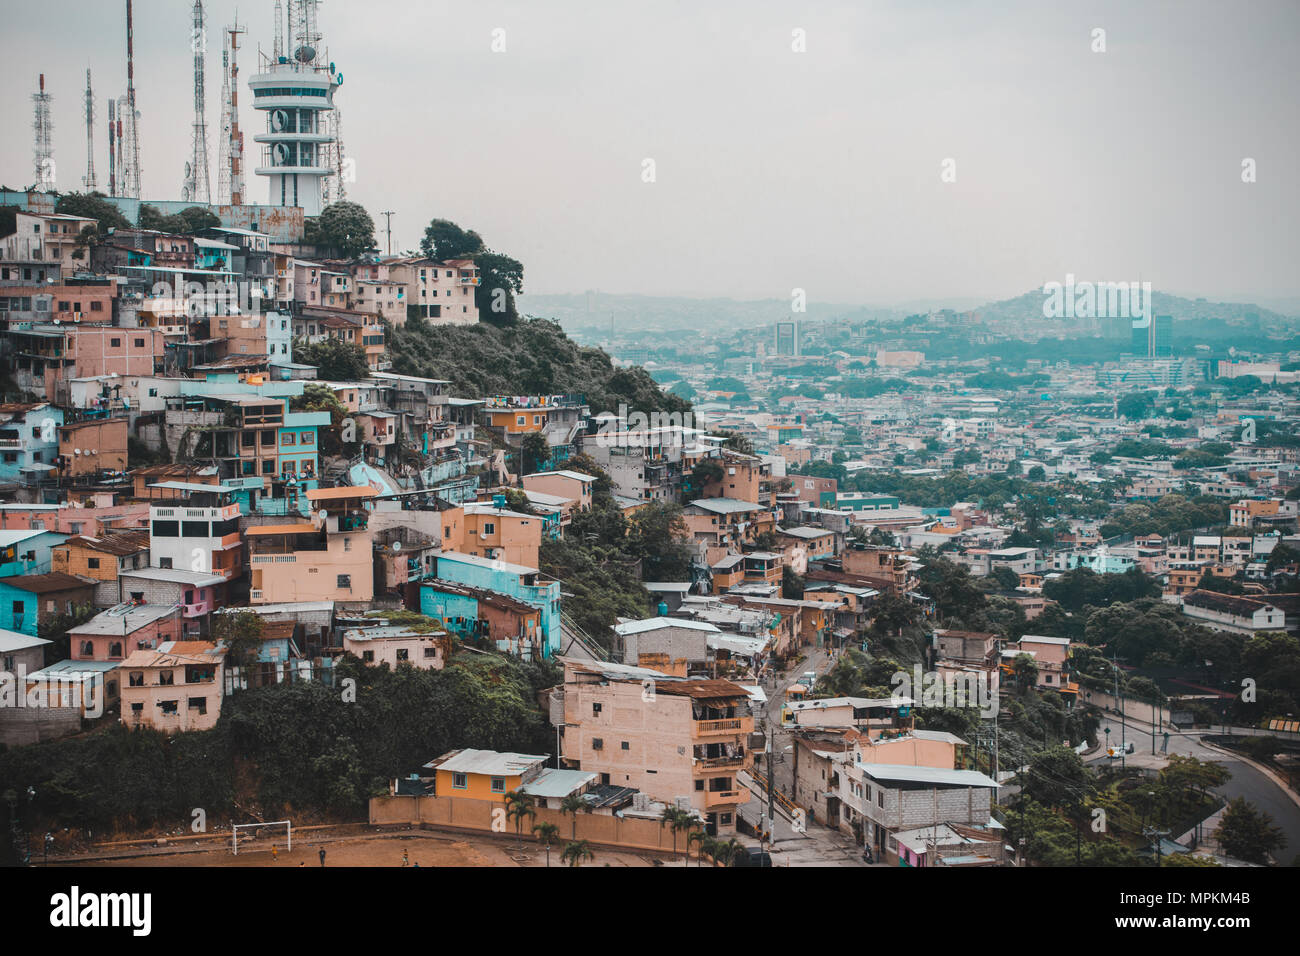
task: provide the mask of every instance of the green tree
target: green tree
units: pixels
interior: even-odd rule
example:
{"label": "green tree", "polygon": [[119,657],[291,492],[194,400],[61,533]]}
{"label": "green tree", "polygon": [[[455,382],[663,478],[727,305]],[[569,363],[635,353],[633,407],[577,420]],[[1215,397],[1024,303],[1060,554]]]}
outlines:
{"label": "green tree", "polygon": [[545,846],[546,860],[546,865],[549,869],[549,859],[550,849],[558,833],[558,828],[555,824],[548,822],[543,822],[532,826],[533,832],[537,834],[538,840]]}
{"label": "green tree", "polygon": [[112,229],[131,229],[131,223],[103,193],[69,193],[61,195],[55,205],[56,213],[95,219],[97,232],[100,237],[106,236]]}
{"label": "green tree", "polygon": [[579,812],[590,812],[590,805],[578,795],[570,794],[561,801],[560,808],[560,813],[571,815],[571,840],[576,842],[576,820]]}
{"label": "green tree", "polygon": [[264,632],[264,621],[260,614],[248,610],[226,610],[213,615],[211,636],[214,642],[224,643],[227,648],[226,667],[246,668],[254,663],[261,649]]}
{"label": "green tree", "polygon": [[480,236],[472,230],[465,230],[450,220],[435,218],[427,226],[420,246],[422,254],[431,259],[441,262],[472,257],[484,249],[484,244]]}
{"label": "green tree", "polygon": [[1272,818],[1241,797],[1237,797],[1229,803],[1222,816],[1215,835],[1224,852],[1230,856],[1251,863],[1266,864],[1271,853],[1285,845],[1285,833],[1273,824]]}
{"label": "green tree", "polygon": [[317,367],[319,378],[328,381],[357,381],[369,379],[370,370],[364,349],[359,345],[331,337],[314,343],[307,343],[300,340],[294,343],[294,356],[297,361]]}
{"label": "green tree", "polygon": [[1037,753],[1022,774],[1022,790],[1026,796],[1042,805],[1057,809],[1068,808],[1088,799],[1095,790],[1091,775],[1080,756],[1070,748],[1059,744]]}
{"label": "green tree", "polygon": [[373,220],[365,208],[355,202],[342,201],[333,203],[322,211],[308,237],[309,242],[332,249],[342,258],[354,258],[373,252],[376,247]]}
{"label": "green tree", "polygon": [[575,868],[581,866],[582,862],[593,859],[594,855],[590,842],[586,840],[582,840],[567,843],[562,853],[562,861]]}
{"label": "green tree", "polygon": [[481,319],[495,325],[511,325],[519,320],[516,304],[515,295],[522,293],[524,268],[521,262],[503,253],[484,249],[473,257],[479,272],[480,282],[475,291],[476,303]]}
{"label": "green tree", "polygon": [[551,448],[542,432],[530,432],[525,435],[521,445],[521,466],[525,474],[539,471],[550,459],[552,452]]}

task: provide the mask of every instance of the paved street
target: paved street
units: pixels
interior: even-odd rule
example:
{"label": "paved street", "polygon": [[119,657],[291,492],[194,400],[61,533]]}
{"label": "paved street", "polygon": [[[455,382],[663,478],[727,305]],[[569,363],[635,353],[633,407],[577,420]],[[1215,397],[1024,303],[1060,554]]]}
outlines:
{"label": "paved street", "polygon": [[[1292,797],[1264,774],[1235,756],[1210,748],[1201,742],[1201,737],[1216,733],[1212,731],[1181,732],[1170,730],[1168,752],[1219,762],[1233,777],[1217,791],[1229,799],[1241,796],[1271,816],[1275,824],[1283,830],[1288,843],[1274,855],[1280,864],[1287,865],[1300,853],[1300,808]],[[1163,742],[1163,732],[1156,735],[1155,746],[1157,753],[1152,756],[1152,734],[1149,725],[1137,723],[1130,718],[1122,726],[1118,715],[1106,714],[1099,734],[1105,739],[1104,727],[1110,726],[1112,743],[1119,744],[1121,735],[1135,745],[1135,753],[1125,758],[1128,765],[1160,769],[1167,761],[1159,752]],[[1094,765],[1113,761],[1106,757],[1104,748],[1088,760]]]}

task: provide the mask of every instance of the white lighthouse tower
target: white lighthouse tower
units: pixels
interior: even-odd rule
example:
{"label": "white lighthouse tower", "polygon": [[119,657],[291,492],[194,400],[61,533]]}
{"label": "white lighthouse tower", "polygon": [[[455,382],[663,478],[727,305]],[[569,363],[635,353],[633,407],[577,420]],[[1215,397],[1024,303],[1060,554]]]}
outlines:
{"label": "white lighthouse tower", "polygon": [[306,216],[318,216],[322,210],[322,181],[336,172],[329,161],[337,143],[329,121],[334,109],[333,96],[343,79],[322,49],[317,20],[319,0],[289,0],[287,45],[284,41],[283,25],[277,0],[275,43],[271,57],[261,54],[261,71],[249,79],[254,108],[266,116],[266,130],[253,138],[260,146],[260,156],[254,173],[268,178],[270,206],[301,207]]}

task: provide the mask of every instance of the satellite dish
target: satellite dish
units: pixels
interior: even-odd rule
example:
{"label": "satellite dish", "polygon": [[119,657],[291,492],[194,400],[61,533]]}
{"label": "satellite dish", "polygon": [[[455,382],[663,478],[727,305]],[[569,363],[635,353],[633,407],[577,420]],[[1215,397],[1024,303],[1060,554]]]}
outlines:
{"label": "satellite dish", "polygon": [[321,509],[317,514],[322,521],[326,519],[328,514],[325,509]]}
{"label": "satellite dish", "polygon": [[278,109],[271,112],[270,121],[272,130],[278,132],[284,130],[288,119],[286,111]]}
{"label": "satellite dish", "polygon": [[392,546],[394,552],[398,552],[402,549],[402,545],[400,541],[396,541]]}
{"label": "satellite dish", "polygon": [[186,162],[184,168],[184,173],[186,178],[190,177],[192,173],[192,165],[190,162]]}
{"label": "satellite dish", "polygon": [[286,143],[279,143],[274,148],[274,156],[276,161],[276,165],[286,165],[289,155],[289,149]]}

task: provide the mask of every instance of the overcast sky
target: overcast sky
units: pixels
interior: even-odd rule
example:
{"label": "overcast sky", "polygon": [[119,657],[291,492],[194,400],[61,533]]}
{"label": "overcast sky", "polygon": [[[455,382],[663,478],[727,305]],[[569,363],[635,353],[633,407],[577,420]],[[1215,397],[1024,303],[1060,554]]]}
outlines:
{"label": "overcast sky", "polygon": [[[733,2],[325,0],[319,17],[329,55],[346,79],[338,95],[347,152],[358,166],[349,196],[372,212],[393,209],[394,249],[414,247],[430,217],[454,219],[525,263],[527,293],[606,292],[785,299],[798,286],[813,300],[884,305],[919,298],[1011,296],[1067,275],[1106,281],[1151,280],[1160,290],[1216,298],[1281,298],[1299,295],[1300,97],[1295,45],[1300,7],[1294,0],[1122,2]],[[33,181],[30,96],[42,71],[52,94],[60,188],[79,189],[86,156],[81,102],[86,67],[93,68],[98,103],[96,168],[102,184],[107,178],[104,102],[125,90],[125,0],[3,0],[5,79],[0,98],[0,182],[17,187]],[[136,70],[145,199],[177,199],[191,138],[192,80],[189,0],[136,0]],[[245,78],[255,72],[257,46],[271,47],[273,0],[242,0],[237,11],[250,27],[240,64]],[[213,188],[220,109],[220,44],[213,36],[206,70]],[[213,33],[236,12],[234,0],[205,2]],[[248,140],[263,127],[244,88],[242,122]],[[1242,183],[1241,163],[1256,160],[1258,182]],[[266,183],[250,176],[253,201],[266,202]],[[1092,52],[1094,27],[1105,29],[1106,53]],[[942,163],[955,159],[956,183],[941,182]],[[490,50],[496,27],[505,30],[505,53]],[[795,29],[806,31],[806,53],[791,50]],[[646,158],[655,162],[656,182],[641,181]]]}

